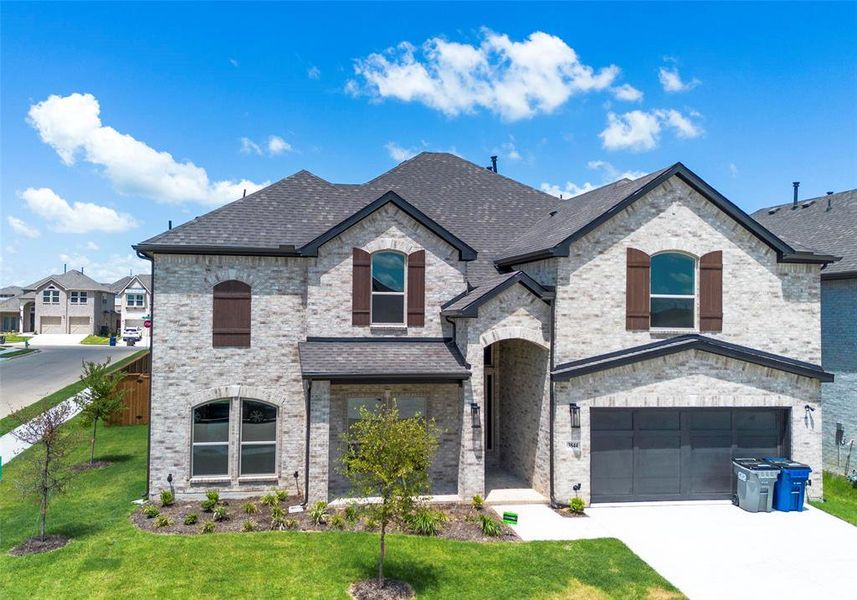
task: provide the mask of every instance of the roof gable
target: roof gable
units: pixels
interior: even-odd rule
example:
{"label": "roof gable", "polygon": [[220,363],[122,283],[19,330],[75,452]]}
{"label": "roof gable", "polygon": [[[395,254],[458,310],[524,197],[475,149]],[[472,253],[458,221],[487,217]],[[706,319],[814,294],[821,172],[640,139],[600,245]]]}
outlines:
{"label": "roof gable", "polygon": [[45,287],[51,283],[64,290],[71,291],[91,291],[110,292],[109,287],[95,281],[80,271],[72,269],[62,274],[58,274],[50,275],[29,286],[23,288],[27,291],[35,291]]}
{"label": "roof gable", "polygon": [[477,318],[479,307],[509,288],[518,283],[538,298],[544,301],[552,297],[552,293],[546,289],[524,272],[516,271],[487,280],[477,287],[457,296],[442,306],[441,316],[465,318]]}
{"label": "roof gable", "polygon": [[476,260],[477,252],[471,247],[407,201],[394,191],[388,191],[374,201],[365,206],[299,249],[300,256],[317,256],[319,248],[324,244],[388,204],[392,204],[398,208],[459,251],[459,260],[466,261]]}

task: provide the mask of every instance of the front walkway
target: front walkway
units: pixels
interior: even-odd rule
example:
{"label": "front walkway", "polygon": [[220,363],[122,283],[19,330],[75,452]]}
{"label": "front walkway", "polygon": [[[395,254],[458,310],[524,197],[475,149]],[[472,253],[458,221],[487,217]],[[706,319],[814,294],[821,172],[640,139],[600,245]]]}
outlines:
{"label": "front walkway", "polygon": [[728,503],[653,504],[602,506],[587,509],[588,518],[565,519],[543,506],[518,505],[493,507],[499,514],[508,509],[519,514],[519,524],[512,528],[525,540],[548,539],[578,539],[592,537],[614,537],[619,539],[669,581],[692,599],[753,598],[853,598],[853,588],[849,584],[857,555],[857,528],[822,511],[809,507],[803,512],[747,513]]}
{"label": "front walkway", "polygon": [[548,500],[544,495],[533,489],[523,480],[509,472],[498,468],[486,468],[485,479],[486,502],[491,505],[502,504],[548,504]]}

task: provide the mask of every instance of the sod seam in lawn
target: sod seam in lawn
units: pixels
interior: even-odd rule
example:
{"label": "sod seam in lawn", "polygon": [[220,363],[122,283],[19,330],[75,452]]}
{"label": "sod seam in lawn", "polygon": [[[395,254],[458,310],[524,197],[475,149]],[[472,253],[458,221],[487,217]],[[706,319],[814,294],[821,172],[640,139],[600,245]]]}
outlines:
{"label": "sod seam in lawn", "polygon": [[[79,381],[77,381],[43,398],[21,410],[20,413],[25,420],[29,419],[71,397],[83,390],[85,386]],[[17,421],[12,414],[0,419],[0,435],[4,435],[19,425],[18,419]],[[149,350],[140,350],[118,361],[112,365],[111,370],[115,370],[121,368],[139,358]]]}
{"label": "sod seam in lawn", "polygon": [[848,479],[840,475],[825,471],[823,475],[824,501],[810,501],[811,505],[856,526],[857,526],[857,491]]}
{"label": "sod seam in lawn", "polygon": [[[0,590],[10,598],[181,598],[216,597],[347,598],[346,589],[352,581],[375,576],[379,535],[371,533],[325,532],[252,532],[185,536],[151,534],[136,529],[128,519],[132,501],[145,491],[147,426],[105,427],[98,436],[97,458],[115,461],[109,468],[83,473],[72,482],[69,493],[52,502],[47,531],[73,537],[72,543],[61,549],[42,555],[11,557],[8,550],[36,532],[38,506],[33,501],[20,499],[13,484],[20,470],[17,458],[4,469],[0,492]],[[681,598],[681,594],[618,540],[604,539],[569,542],[495,543],[462,542],[391,534],[388,538],[387,576],[411,582],[420,598],[478,599],[493,598]],[[82,463],[87,457],[86,432],[82,431],[73,459]],[[77,418],[66,426],[79,427]]]}

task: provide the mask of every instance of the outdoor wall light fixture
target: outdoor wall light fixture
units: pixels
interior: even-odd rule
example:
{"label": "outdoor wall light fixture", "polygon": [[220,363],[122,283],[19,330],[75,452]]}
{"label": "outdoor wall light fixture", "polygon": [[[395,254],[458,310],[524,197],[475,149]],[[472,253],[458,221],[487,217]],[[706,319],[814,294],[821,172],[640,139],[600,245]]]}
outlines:
{"label": "outdoor wall light fixture", "polygon": [[167,481],[169,485],[171,494],[175,495],[173,485],[173,477],[172,473],[169,473],[167,477]]}
{"label": "outdoor wall light fixture", "polygon": [[474,402],[470,404],[471,411],[472,425],[472,429],[477,429],[481,428],[480,411],[480,405]]}
{"label": "outdoor wall light fixture", "polygon": [[573,402],[569,404],[570,412],[571,429],[575,429],[580,429],[581,426],[580,421],[580,413],[581,409],[577,404]]}

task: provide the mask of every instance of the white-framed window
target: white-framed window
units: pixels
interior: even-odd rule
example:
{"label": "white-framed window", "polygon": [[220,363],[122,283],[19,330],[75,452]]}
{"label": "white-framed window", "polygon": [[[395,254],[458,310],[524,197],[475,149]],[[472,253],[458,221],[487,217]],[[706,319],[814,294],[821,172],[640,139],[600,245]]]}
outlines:
{"label": "white-framed window", "polygon": [[86,304],[88,300],[88,293],[85,291],[72,291],[70,294],[70,302],[73,304]]}
{"label": "white-framed window", "polygon": [[48,304],[59,304],[59,290],[53,289],[47,289],[43,291],[43,303]]}
{"label": "white-framed window", "polygon": [[229,474],[229,440],[231,399],[218,399],[193,408],[191,466],[191,474],[196,477],[203,476],[221,476]]}
{"label": "white-framed window", "polygon": [[276,473],[277,427],[278,410],[276,406],[255,400],[241,400],[240,460],[239,475],[267,475]]}
{"label": "white-framed window", "polygon": [[396,325],[405,324],[406,258],[404,254],[393,251],[380,251],[371,255],[371,263],[372,286],[371,295],[371,324]]}
{"label": "white-framed window", "polygon": [[138,293],[126,293],[126,305],[129,307],[144,307],[145,301],[144,294]]}
{"label": "white-framed window", "polygon": [[695,257],[679,252],[664,252],[651,256],[650,307],[650,325],[652,329],[693,329],[696,325],[697,282],[696,272],[697,268]]}

